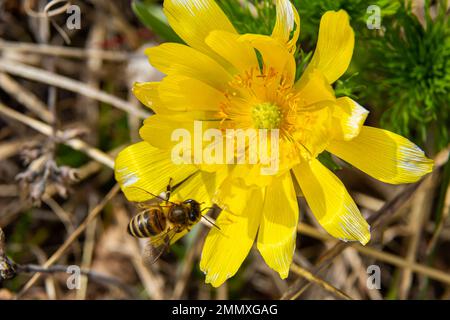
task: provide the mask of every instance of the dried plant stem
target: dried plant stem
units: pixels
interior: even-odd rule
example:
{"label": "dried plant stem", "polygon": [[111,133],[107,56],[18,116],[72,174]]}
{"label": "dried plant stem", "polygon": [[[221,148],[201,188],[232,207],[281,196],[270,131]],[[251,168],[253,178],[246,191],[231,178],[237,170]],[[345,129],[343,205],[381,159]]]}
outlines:
{"label": "dried plant stem", "polygon": [[[83,250],[81,266],[82,269],[86,269],[90,268],[92,261],[94,251],[95,243],[95,232],[97,228],[97,224],[98,218],[95,218],[88,226],[85,233],[86,239],[83,246]],[[81,288],[77,291],[76,295],[78,300],[85,300],[87,292],[88,282],[89,277],[82,277],[81,282]]]}
{"label": "dried plant stem", "polygon": [[81,82],[41,69],[30,66],[14,61],[4,59],[0,59],[0,70],[12,74],[32,80],[41,82],[53,86],[78,93],[79,94],[104,102],[124,111],[144,119],[152,115],[148,112],[135,107],[132,103],[126,101],[102,91],[91,87]]}
{"label": "dried plant stem", "polygon": [[450,213],[450,164],[449,160],[450,155],[447,155],[447,162],[444,167],[443,171],[440,194],[438,201],[437,214],[437,224],[435,225],[432,237],[427,246],[427,255],[431,255],[435,249],[442,231]]}
{"label": "dried plant stem", "polygon": [[[54,264],[66,251],[70,246],[84,231],[87,227],[98,215],[103,209],[106,205],[120,190],[120,187],[117,183],[108,193],[97,206],[95,206],[85,219],[69,237],[49,259],[44,263],[43,267],[47,268]],[[40,278],[41,274],[37,272],[25,285],[22,290],[18,293],[17,297],[23,296],[36,282]]]}
{"label": "dried plant stem", "polygon": [[11,51],[23,53],[30,53],[44,55],[54,56],[62,58],[85,59],[95,56],[103,60],[114,62],[125,62],[134,57],[134,55],[126,52],[106,51],[108,50],[92,49],[76,48],[42,44],[37,44],[21,42],[15,42],[0,40],[0,50],[7,51]]}
{"label": "dried plant stem", "polygon": [[23,139],[19,139],[12,141],[8,141],[1,144],[0,145],[0,161],[6,159],[15,155],[19,153],[22,149],[22,147],[27,146],[32,147],[40,143],[40,141],[34,137],[30,138]]}
{"label": "dried plant stem", "polygon": [[0,184],[0,197],[15,197],[19,195],[19,189],[17,185],[15,184]]}
{"label": "dried plant stem", "polygon": [[[44,279],[44,284],[48,299],[53,300],[57,300],[57,294],[55,278],[52,274],[48,274],[50,275]],[[38,263],[40,264],[44,263],[47,259],[48,258],[45,252],[40,247],[32,245],[33,246],[30,246],[31,251],[37,259]],[[20,265],[16,267],[16,272],[22,273],[21,272]]]}
{"label": "dried plant stem", "polygon": [[216,299],[219,300],[228,300],[229,298],[229,292],[228,283],[226,282],[216,289]]}
{"label": "dried plant stem", "polygon": [[328,292],[339,298],[347,300],[353,300],[352,298],[345,293],[338,289],[333,286],[324,280],[317,277],[313,274],[307,270],[293,263],[291,266],[291,270],[298,275],[304,278],[309,281],[314,283],[326,290]]}
{"label": "dried plant stem", "polygon": [[70,218],[70,215],[51,197],[46,194],[46,195],[43,196],[42,201],[47,204],[51,210],[55,213],[64,225],[68,233],[74,232],[75,228]]}
{"label": "dried plant stem", "polygon": [[[48,19],[66,12],[67,8],[69,8],[71,4],[69,0],[53,0],[48,3],[44,6],[42,11],[36,11],[32,9],[32,5],[33,1],[28,0],[24,0],[24,8],[26,13],[30,16],[36,18],[42,18],[47,20]],[[60,3],[64,3],[64,5],[57,6],[57,8],[52,10],[50,9]]]}
{"label": "dried plant stem", "polygon": [[[114,286],[119,288],[125,292],[131,297],[136,297],[134,290],[117,279],[103,274],[92,270],[85,269],[81,269],[80,273],[88,278],[93,281],[101,284]],[[68,267],[70,266],[62,265],[54,265],[50,267],[46,267],[42,266],[29,264],[30,265],[17,265],[16,273],[43,273],[47,274],[60,273],[67,273]]]}
{"label": "dried plant stem", "polygon": [[[88,127],[91,128],[92,133],[88,138],[88,143],[95,145],[98,143],[98,132],[99,116],[100,114],[98,101],[82,96],[80,96],[76,104],[76,108],[80,110],[87,122]],[[97,56],[90,56],[86,61],[86,70],[81,77],[81,80],[86,84],[93,88],[98,89],[100,88],[99,73],[103,66],[103,61]],[[106,26],[98,16],[96,23],[92,26],[87,39],[86,45],[90,48],[99,48],[100,45],[104,40],[106,36]],[[135,117],[130,115],[130,117]]]}
{"label": "dried plant stem", "polygon": [[[362,260],[360,254],[353,248],[348,248],[347,250],[343,251],[342,255],[344,260],[350,265],[353,270],[354,278],[358,282],[359,286],[367,295],[371,300],[383,300],[383,296],[379,290],[372,290],[367,287],[367,267]],[[347,281],[348,278],[344,275],[343,279],[343,283],[344,287],[342,287],[343,290],[352,292],[357,287],[354,282]],[[361,292],[356,291],[357,294]],[[361,295],[361,299],[363,298]]]}
{"label": "dried plant stem", "polygon": [[[412,201],[409,217],[408,228],[410,231],[411,236],[405,239],[406,243],[406,260],[408,264],[412,264],[416,261],[417,251],[418,251],[422,236],[422,228],[424,224],[428,219],[432,206],[430,205],[434,192],[434,186],[436,181],[437,175],[434,173],[426,177],[423,186],[416,194],[416,195]],[[400,278],[399,290],[398,294],[400,299],[407,299],[412,285],[413,276],[410,268],[407,267],[402,270]]]}
{"label": "dried plant stem", "polygon": [[[111,157],[100,150],[90,146],[86,143],[79,139],[72,139],[64,140],[64,133],[60,131],[57,131],[57,137],[61,139],[63,143],[71,147],[76,150],[81,151],[93,159],[105,165],[110,168],[114,168],[114,161]],[[0,103],[0,113],[1,113],[13,119],[23,123],[38,131],[43,134],[48,136],[52,136],[53,131],[52,127],[46,124],[22,114]]]}
{"label": "dried plant stem", "polygon": [[450,188],[448,188],[446,194],[444,202],[444,208],[443,210],[441,219],[437,225],[434,232],[433,231],[433,236],[428,246],[427,251],[430,255],[432,251],[433,251],[437,244],[438,240],[442,233],[444,225],[450,215]]}
{"label": "dried plant stem", "polygon": [[12,78],[6,74],[0,72],[0,86],[3,90],[7,92],[19,102],[25,106],[37,116],[43,120],[48,123],[53,123],[54,118],[52,114],[40,100],[30,91],[21,85]]}
{"label": "dried plant stem", "polygon": [[377,211],[381,209],[384,205],[384,201],[378,199],[359,192],[352,192],[351,195],[352,197],[359,206],[366,208],[373,211]]}

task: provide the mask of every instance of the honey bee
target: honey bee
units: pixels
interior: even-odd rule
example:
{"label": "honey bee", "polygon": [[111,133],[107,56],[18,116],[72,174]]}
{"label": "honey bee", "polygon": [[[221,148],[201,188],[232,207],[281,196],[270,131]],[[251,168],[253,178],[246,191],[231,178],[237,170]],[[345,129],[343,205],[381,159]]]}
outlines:
{"label": "honey bee", "polygon": [[160,202],[140,203],[136,205],[143,210],[132,218],[128,225],[127,230],[130,235],[136,238],[147,238],[148,241],[145,247],[143,256],[145,264],[154,264],[160,257],[170,246],[173,243],[185,234],[203,218],[212,225],[218,228],[215,224],[206,217],[202,216],[202,212],[210,208],[201,209],[201,204],[193,199],[189,199],[179,202],[170,201],[170,197],[172,189],[171,184],[172,178],[170,180],[164,197],[155,195],[141,188],[135,187],[149,194]]}

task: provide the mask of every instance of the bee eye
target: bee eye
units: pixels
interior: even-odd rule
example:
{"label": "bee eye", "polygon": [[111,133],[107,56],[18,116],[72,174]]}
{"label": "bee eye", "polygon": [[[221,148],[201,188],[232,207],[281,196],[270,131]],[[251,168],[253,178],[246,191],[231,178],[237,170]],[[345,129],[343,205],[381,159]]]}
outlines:
{"label": "bee eye", "polygon": [[196,213],[194,212],[190,212],[189,214],[189,218],[191,221],[195,221],[197,217]]}

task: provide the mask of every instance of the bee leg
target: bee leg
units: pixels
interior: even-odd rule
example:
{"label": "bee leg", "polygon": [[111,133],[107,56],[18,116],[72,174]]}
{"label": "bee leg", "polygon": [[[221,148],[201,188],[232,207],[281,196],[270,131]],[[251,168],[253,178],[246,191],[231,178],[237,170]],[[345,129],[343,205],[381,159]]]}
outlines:
{"label": "bee leg", "polygon": [[171,185],[173,180],[172,177],[170,177],[168,185],[167,185],[165,197],[166,197],[166,201],[169,201],[170,199],[172,188],[172,186]]}

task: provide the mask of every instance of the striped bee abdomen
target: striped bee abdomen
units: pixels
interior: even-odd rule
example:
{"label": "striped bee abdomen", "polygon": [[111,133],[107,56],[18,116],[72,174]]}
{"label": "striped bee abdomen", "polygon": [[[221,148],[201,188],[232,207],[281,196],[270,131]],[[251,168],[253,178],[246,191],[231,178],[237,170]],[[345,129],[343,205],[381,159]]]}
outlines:
{"label": "striped bee abdomen", "polygon": [[166,229],[166,218],[164,213],[161,208],[155,207],[140,213],[132,218],[128,226],[128,233],[134,237],[139,238],[147,238],[158,235]]}

